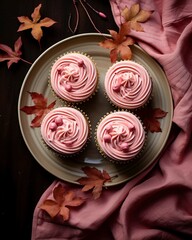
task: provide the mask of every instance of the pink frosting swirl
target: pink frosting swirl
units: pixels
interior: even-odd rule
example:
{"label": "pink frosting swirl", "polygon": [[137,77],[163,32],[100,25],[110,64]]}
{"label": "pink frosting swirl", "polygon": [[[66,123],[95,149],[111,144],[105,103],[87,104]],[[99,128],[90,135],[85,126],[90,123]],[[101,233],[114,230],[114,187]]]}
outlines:
{"label": "pink frosting swirl", "polygon": [[82,54],[78,53],[69,53],[59,58],[53,65],[50,74],[51,81],[51,85],[56,94],[61,98],[67,101],[72,102],[79,102],[88,99],[92,94],[95,90],[97,85],[97,71],[95,65],[90,58]]}
{"label": "pink frosting swirl", "polygon": [[145,140],[145,132],[141,123],[139,119],[133,114],[125,111],[120,111],[122,112],[117,112],[111,113],[101,120],[97,127],[97,140],[98,144],[101,149],[105,154],[105,155],[114,160],[118,160],[125,161],[133,159],[141,150],[144,144]]}
{"label": "pink frosting swirl", "polygon": [[126,61],[121,61],[117,62],[110,67],[106,74],[105,79],[104,86],[105,84],[105,90],[107,95],[112,102],[119,107],[128,109],[132,109],[137,108],[142,106],[146,103],[150,96],[152,89],[152,82],[150,77],[148,73],[144,67],[137,63],[133,61],[129,60],[128,61],[124,60]]}
{"label": "pink frosting swirl", "polygon": [[70,107],[60,107],[54,109],[47,114],[44,118],[41,125],[41,133],[42,137],[47,145],[59,153],[64,154],[73,154],[80,151],[83,148],[87,141],[89,133],[89,128],[88,123],[86,119],[82,113],[78,110]]}

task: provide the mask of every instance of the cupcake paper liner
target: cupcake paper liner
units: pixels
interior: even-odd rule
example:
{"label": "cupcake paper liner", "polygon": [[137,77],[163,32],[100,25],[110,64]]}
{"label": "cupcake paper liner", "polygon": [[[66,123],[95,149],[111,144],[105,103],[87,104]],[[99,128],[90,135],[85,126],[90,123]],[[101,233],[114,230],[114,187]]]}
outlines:
{"label": "cupcake paper liner", "polygon": [[[142,154],[146,146],[147,137],[147,133],[146,131],[143,123],[139,116],[138,116],[133,112],[126,109],[116,109],[118,110],[111,111],[107,113],[103,116],[100,119],[96,125],[94,136],[95,143],[97,148],[99,152],[102,156],[105,159],[115,164],[126,164],[126,165],[138,160]],[[109,114],[117,112],[123,112],[128,112],[134,115],[140,122],[141,123],[144,130],[145,138],[144,143],[142,147],[138,153],[131,159],[125,160],[114,159],[110,157],[104,152],[97,139],[97,130],[99,125]]]}
{"label": "cupcake paper liner", "polygon": [[[44,146],[56,156],[60,158],[67,159],[72,158],[79,155],[80,154],[86,149],[90,142],[92,137],[92,128],[90,120],[87,114],[81,109],[76,106],[74,106],[70,108],[73,108],[81,112],[83,115],[88,125],[89,132],[88,135],[87,140],[83,147],[77,152],[71,153],[72,154],[61,153],[56,150],[47,144],[45,140],[43,138],[41,134],[41,139]],[[65,107],[70,107],[68,106],[64,106]],[[64,107],[62,106],[60,106],[60,107]],[[58,108],[53,108],[56,109]]]}
{"label": "cupcake paper liner", "polygon": [[[48,85],[50,88],[55,98],[60,100],[67,106],[77,106],[82,104],[92,99],[97,92],[98,92],[99,88],[99,74],[96,63],[95,62],[93,58],[88,54],[84,52],[76,51],[70,51],[72,52],[67,52],[63,54],[62,54],[58,57],[55,60],[52,64],[48,75]],[[51,70],[53,66],[56,63],[57,59],[58,61],[61,57],[66,56],[69,54],[78,54],[83,55],[91,60],[91,61],[95,67],[97,76],[97,82],[95,87],[92,93],[86,98],[80,101],[70,101],[66,99],[63,98],[56,93],[51,84]]]}
{"label": "cupcake paper liner", "polygon": [[150,94],[146,100],[143,104],[137,107],[128,107],[128,106],[126,107],[120,106],[111,99],[106,91],[105,86],[104,89],[104,95],[107,100],[109,103],[110,104],[115,108],[119,109],[120,108],[126,110],[132,111],[136,111],[137,109],[141,109],[147,106],[152,99],[153,95],[152,96],[153,84],[152,77],[150,75],[147,69],[141,64],[133,60],[122,60],[118,61],[111,65],[106,72],[106,75],[108,71],[116,64],[120,62],[125,62],[129,61],[134,62],[137,64],[138,64],[144,68],[149,76],[151,80],[152,86],[151,85],[151,90]]}

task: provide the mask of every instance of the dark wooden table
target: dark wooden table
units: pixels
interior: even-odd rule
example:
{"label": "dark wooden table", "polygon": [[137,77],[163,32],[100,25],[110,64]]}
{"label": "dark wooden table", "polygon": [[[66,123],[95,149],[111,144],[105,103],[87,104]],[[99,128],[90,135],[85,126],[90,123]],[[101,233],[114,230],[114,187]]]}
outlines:
{"label": "dark wooden table", "polygon": [[[9,69],[7,67],[7,61],[0,62],[0,123],[1,127],[0,136],[0,177],[1,181],[0,208],[0,223],[1,235],[6,237],[0,239],[13,239],[26,240],[31,239],[31,233],[32,221],[34,209],[40,197],[47,188],[56,178],[37,163],[38,162],[33,158],[22,137],[18,120],[18,99],[22,83],[31,65],[23,62],[13,63]],[[35,1],[19,0],[15,1],[5,0],[1,0],[0,9],[0,44],[5,44],[12,48],[20,35],[23,43],[21,49],[23,58],[33,63],[39,55],[53,44],[61,40],[73,35],[68,26],[68,20],[70,12],[72,13],[72,26],[75,26],[75,11],[72,0],[49,0]],[[41,50],[38,43],[31,35],[31,30],[16,32],[20,24],[17,18],[19,16],[28,16],[30,19],[32,11],[41,3],[42,5],[40,12],[42,18],[49,17],[58,22],[49,28],[43,28],[44,35],[41,40]],[[94,22],[99,30],[104,33],[109,33],[108,29],[118,29],[113,19],[109,2],[109,0],[86,0],[96,9],[103,12],[107,15],[107,19],[102,19],[87,6],[87,8]],[[79,24],[75,34],[92,32],[96,32],[89,19],[86,13],[78,1],[76,1],[80,16]]]}

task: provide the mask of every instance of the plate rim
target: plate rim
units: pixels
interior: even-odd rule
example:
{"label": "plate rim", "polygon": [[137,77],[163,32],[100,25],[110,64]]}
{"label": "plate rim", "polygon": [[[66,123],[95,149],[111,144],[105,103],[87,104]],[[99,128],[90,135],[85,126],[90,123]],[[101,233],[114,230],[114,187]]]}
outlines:
{"label": "plate rim", "polygon": [[[21,122],[21,104],[22,94],[29,75],[38,61],[52,49],[53,49],[59,45],[69,41],[73,39],[75,39],[83,37],[95,37],[93,36],[99,37],[103,36],[104,37],[111,37],[111,35],[103,33],[102,34],[98,33],[81,33],[83,34],[79,34],[68,37],[57,42],[52,45],[48,48],[36,58],[36,59],[32,64],[28,70],[25,76],[20,89],[18,100],[18,117],[20,130],[25,143],[29,151],[32,155],[35,160],[47,171],[53,175],[61,179],[74,184],[79,184],[78,182],[74,182],[73,180],[66,179],[59,177],[51,171],[46,168],[37,158],[34,153],[31,149],[29,144],[26,138]],[[133,175],[129,179],[125,179],[118,182],[110,183],[110,182],[105,184],[105,186],[114,186],[128,181],[132,179],[144,171],[152,165],[161,155],[165,147],[171,131],[173,115],[174,110],[173,103],[173,99],[171,89],[166,75],[161,65],[141,47],[139,45],[135,44],[134,45],[135,47],[142,51],[155,61],[155,62],[159,67],[160,71],[165,75],[167,81],[166,85],[168,86],[169,96],[171,101],[170,102],[171,106],[170,107],[170,116],[171,114],[170,122],[168,130],[168,134],[166,136],[164,143],[153,162],[149,162],[145,167]]]}

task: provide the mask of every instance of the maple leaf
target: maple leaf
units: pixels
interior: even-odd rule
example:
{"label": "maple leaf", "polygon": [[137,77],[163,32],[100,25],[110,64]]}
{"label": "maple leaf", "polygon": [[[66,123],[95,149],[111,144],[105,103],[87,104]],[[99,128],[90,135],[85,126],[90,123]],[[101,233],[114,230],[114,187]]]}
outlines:
{"label": "maple leaf", "polygon": [[55,187],[53,191],[53,196],[54,200],[50,199],[46,199],[39,207],[43,210],[47,212],[50,216],[52,218],[56,217],[58,215],[62,216],[63,220],[65,221],[69,220],[70,215],[70,211],[69,207],[75,207],[79,206],[84,203],[85,200],[80,197],[76,197],[74,191],[70,190],[67,191],[61,184],[57,184],[59,185]]}
{"label": "maple leaf", "polygon": [[160,123],[158,119],[160,119],[164,118],[167,114],[168,113],[159,108],[154,108],[148,107],[144,109],[142,109],[139,113],[139,114],[147,130],[153,133],[156,132],[162,132],[162,130],[160,126]]}
{"label": "maple leaf", "polygon": [[140,23],[143,23],[147,21],[150,17],[153,12],[154,11],[149,11],[141,9],[140,10],[140,5],[137,3],[135,3],[129,8],[126,6],[122,11],[121,15],[124,17],[125,21],[130,23],[130,28],[137,31],[144,31],[144,30]]}
{"label": "maple leaf", "polygon": [[92,190],[93,198],[95,199],[99,198],[102,192],[103,186],[105,183],[106,182],[110,182],[111,180],[111,178],[108,173],[104,170],[102,172],[96,168],[95,167],[91,167],[88,166],[84,167],[82,169],[87,176],[88,177],[81,177],[76,181],[85,186],[82,189],[83,193],[84,192],[91,190]]}
{"label": "maple leaf", "polygon": [[44,19],[40,20],[41,16],[40,14],[40,10],[42,6],[42,4],[39,4],[34,10],[32,14],[31,15],[32,20],[30,19],[26,16],[19,16],[18,19],[20,23],[22,23],[19,27],[17,31],[19,32],[20,31],[31,29],[32,29],[31,33],[34,38],[40,43],[40,41],[43,35],[42,27],[49,27],[56,23],[57,22],[51,19],[52,18],[45,17]]}
{"label": "maple leaf", "polygon": [[132,58],[132,52],[129,46],[134,44],[134,39],[128,35],[130,31],[130,27],[128,22],[122,23],[119,29],[119,32],[117,32],[113,30],[109,30],[111,37],[112,38],[108,38],[98,44],[102,47],[105,48],[112,50],[110,52],[110,58],[112,63],[116,62],[118,58],[118,57],[124,60],[128,60]]}
{"label": "maple leaf", "polygon": [[25,106],[20,109],[22,111],[29,115],[30,114],[35,114],[35,118],[33,119],[31,123],[31,127],[40,127],[42,120],[47,113],[53,108],[56,102],[57,101],[53,101],[50,105],[47,106],[47,99],[41,94],[34,92],[28,92],[30,95],[34,103],[34,105],[32,106]]}
{"label": "maple leaf", "polygon": [[31,64],[31,63],[21,58],[22,53],[20,49],[22,45],[22,40],[20,36],[15,42],[14,45],[14,50],[8,46],[4,44],[0,44],[0,50],[4,51],[5,52],[4,54],[0,54],[0,62],[7,61],[8,61],[7,63],[7,67],[10,68],[10,67],[13,63],[17,63],[20,59],[21,60],[27,63]]}

